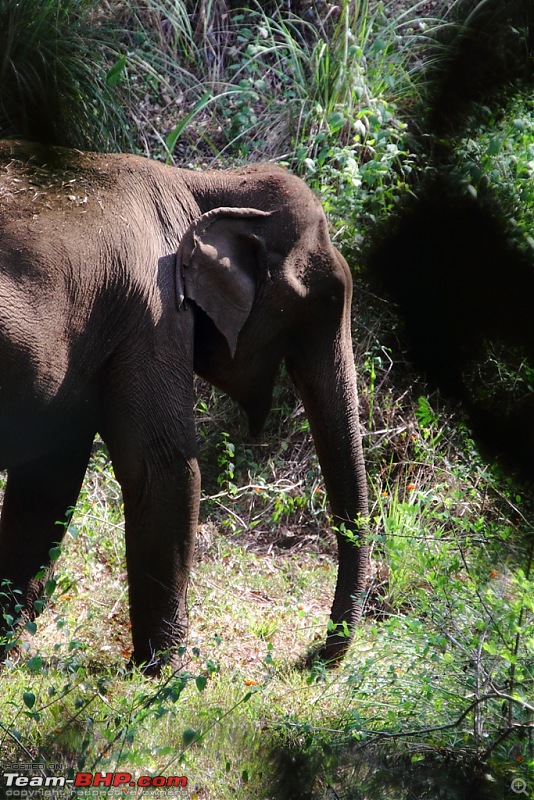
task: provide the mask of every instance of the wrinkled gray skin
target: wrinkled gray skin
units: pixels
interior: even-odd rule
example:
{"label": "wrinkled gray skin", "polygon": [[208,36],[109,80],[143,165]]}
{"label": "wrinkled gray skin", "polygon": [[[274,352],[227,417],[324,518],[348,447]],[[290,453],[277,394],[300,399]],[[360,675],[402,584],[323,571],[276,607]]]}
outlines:
{"label": "wrinkled gray skin", "polygon": [[[317,199],[301,180],[273,166],[197,173],[128,155],[91,154],[12,143],[0,143],[0,467],[9,470],[0,526],[0,574],[33,603],[36,572],[49,561],[49,550],[62,535],[57,523],[76,502],[96,431],[107,444],[124,497],[127,563],[134,660],[156,674],[164,660],[171,660],[186,627],[186,591],[193,553],[200,485],[194,418],[193,371],[225,391],[246,410],[252,435],[260,432],[270,407],[273,384],[279,364],[284,358],[308,414],[335,521],[357,532],[356,519],[366,514],[366,482],[362,455],[350,327],[351,279],[347,264],[330,242],[325,216]],[[331,620],[352,630],[358,618],[367,562],[366,546],[357,547],[338,533],[339,569]],[[349,642],[330,629],[321,656],[341,659]]]}

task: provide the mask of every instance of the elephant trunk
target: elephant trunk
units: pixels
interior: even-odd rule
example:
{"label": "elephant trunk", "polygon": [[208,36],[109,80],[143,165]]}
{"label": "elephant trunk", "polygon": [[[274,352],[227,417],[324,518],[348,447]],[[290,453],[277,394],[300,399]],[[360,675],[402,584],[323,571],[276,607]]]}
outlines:
{"label": "elephant trunk", "polygon": [[331,622],[321,657],[328,661],[339,661],[347,650],[355,626],[361,614],[369,554],[364,535],[367,513],[367,487],[359,424],[356,379],[350,332],[350,304],[347,299],[340,326],[335,329],[316,331],[306,338],[288,359],[288,368],[303,401],[310,424],[332,511],[338,546],[338,576],[330,618]]}

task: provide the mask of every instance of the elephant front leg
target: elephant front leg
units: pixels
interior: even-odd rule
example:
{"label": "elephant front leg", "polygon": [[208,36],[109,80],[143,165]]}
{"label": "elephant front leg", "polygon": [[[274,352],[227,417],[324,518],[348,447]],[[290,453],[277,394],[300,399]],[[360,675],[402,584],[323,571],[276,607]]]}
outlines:
{"label": "elephant front leg", "polygon": [[107,399],[103,436],[108,446],[116,475],[123,491],[130,612],[133,645],[133,661],[150,674],[157,674],[164,663],[178,665],[177,649],[186,631],[186,595],[198,520],[200,478],[197,456],[191,355],[180,351],[180,331],[169,330],[165,339],[177,344],[168,359],[160,352],[150,359],[145,352],[134,357],[129,353],[117,357],[110,367],[105,392]]}
{"label": "elephant front leg", "polygon": [[198,517],[200,477],[196,460],[177,459],[174,463],[145,465],[146,479],[143,488],[123,481],[126,527],[126,552],[129,587],[129,596],[133,646],[133,661],[149,674],[157,674],[163,662],[179,667],[178,647],[185,636],[187,624],[186,593],[193,556]]}

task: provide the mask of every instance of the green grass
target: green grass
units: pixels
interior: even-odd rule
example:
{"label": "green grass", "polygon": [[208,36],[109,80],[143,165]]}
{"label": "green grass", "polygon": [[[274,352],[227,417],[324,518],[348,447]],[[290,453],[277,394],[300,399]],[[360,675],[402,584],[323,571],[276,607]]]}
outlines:
{"label": "green grass", "polygon": [[37,140],[92,149],[125,146],[129,138],[129,122],[116,90],[120,72],[120,53],[116,45],[115,32],[101,11],[101,4],[93,0],[83,0],[77,3],[53,0],[27,0],[23,3],[0,2],[0,135],[29,137]]}

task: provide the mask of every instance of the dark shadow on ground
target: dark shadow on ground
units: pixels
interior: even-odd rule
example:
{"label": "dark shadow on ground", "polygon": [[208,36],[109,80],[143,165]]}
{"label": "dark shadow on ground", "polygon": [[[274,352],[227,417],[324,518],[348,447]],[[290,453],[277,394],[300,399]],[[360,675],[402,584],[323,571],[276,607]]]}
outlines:
{"label": "dark shadow on ground", "polygon": [[269,758],[277,777],[273,796],[280,800],[398,800],[488,800],[498,800],[510,796],[512,779],[508,776],[496,777],[478,762],[466,759],[460,760],[451,753],[435,754],[426,757],[412,749],[411,754],[401,742],[394,745],[376,745],[363,749],[361,745],[333,748],[322,752],[303,749],[274,749]]}

